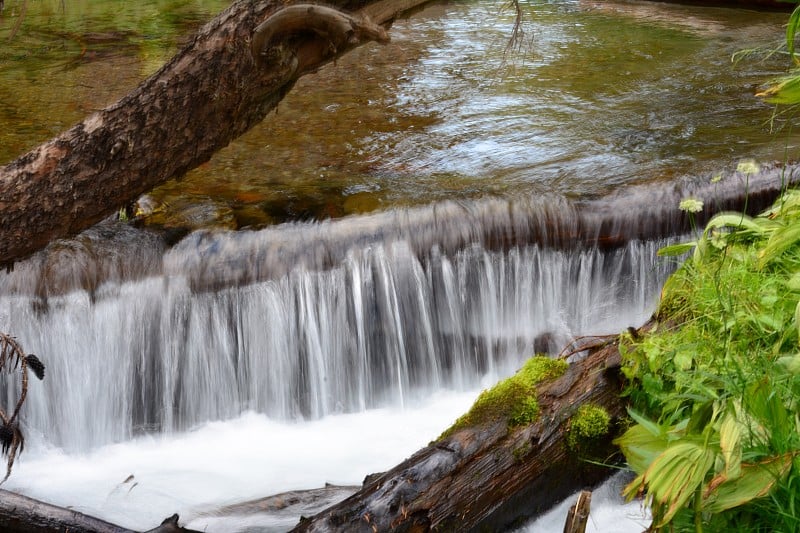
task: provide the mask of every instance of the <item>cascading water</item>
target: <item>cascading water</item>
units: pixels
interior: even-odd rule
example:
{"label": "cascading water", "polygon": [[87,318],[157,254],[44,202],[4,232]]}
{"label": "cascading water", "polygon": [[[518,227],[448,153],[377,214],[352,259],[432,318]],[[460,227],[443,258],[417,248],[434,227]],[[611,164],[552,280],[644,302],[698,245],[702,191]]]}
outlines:
{"label": "cascading water", "polygon": [[[479,376],[508,374],[538,346],[555,351],[577,332],[604,332],[635,324],[651,308],[654,294],[670,267],[654,259],[658,243],[635,241],[606,253],[594,249],[552,250],[535,244],[492,252],[476,244],[448,256],[436,244],[424,254],[415,253],[407,240],[399,239],[350,247],[340,263],[324,270],[292,269],[273,279],[211,291],[193,292],[187,277],[174,272],[120,282],[101,283],[91,292],[80,290],[47,297],[14,295],[0,299],[0,328],[13,332],[31,352],[43,355],[49,366],[48,382],[28,397],[26,422],[44,433],[49,441],[70,451],[82,451],[144,433],[181,431],[210,420],[228,419],[250,409],[277,419],[313,419],[332,414],[403,403],[442,388],[462,390],[477,386]],[[192,253],[184,246],[169,253],[167,262],[181,262],[181,254]],[[276,229],[252,236],[267,246]],[[317,225],[307,224],[307,233],[319,231]],[[292,225],[291,232],[302,234],[303,229]]]}
{"label": "cascading water", "polygon": [[[78,456],[149,434],[176,438],[211,421],[232,420],[249,411],[276,421],[309,421],[339,414],[418,406],[440,391],[472,391],[513,371],[536,350],[556,351],[576,335],[614,332],[643,321],[652,308],[656,292],[672,268],[654,253],[663,241],[633,241],[604,251],[595,247],[560,248],[535,242],[548,240],[541,231],[525,234],[521,227],[540,227],[546,214],[549,228],[575,228],[574,208],[561,216],[532,201],[525,225],[519,207],[511,225],[485,214],[500,211],[495,201],[470,207],[473,219],[442,216],[443,206],[391,215],[407,220],[404,229],[370,225],[363,216],[324,224],[293,224],[247,234],[219,232],[193,235],[155,260],[161,249],[149,235],[121,226],[131,249],[110,257],[103,253],[103,236],[114,232],[114,224],[80,237],[81,246],[55,246],[1,278],[0,329],[15,334],[28,351],[39,354],[48,364],[47,380],[32,387],[25,408],[26,431],[41,437],[46,447]],[[92,281],[53,279],[51,264],[62,264],[77,253],[84,259],[78,262]],[[238,260],[244,255],[263,259],[257,281],[242,279]],[[294,269],[267,252],[291,248],[311,251]],[[441,241],[424,231],[437,208],[441,212],[434,225]],[[11,399],[17,390],[4,382],[5,397]],[[475,241],[457,248],[455,241]],[[137,257],[148,258],[136,269]]]}

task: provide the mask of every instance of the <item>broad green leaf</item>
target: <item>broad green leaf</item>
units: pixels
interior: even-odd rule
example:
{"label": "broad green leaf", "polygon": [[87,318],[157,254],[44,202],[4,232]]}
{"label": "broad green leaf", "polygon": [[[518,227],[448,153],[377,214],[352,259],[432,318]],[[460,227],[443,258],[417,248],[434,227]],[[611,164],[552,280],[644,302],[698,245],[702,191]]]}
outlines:
{"label": "broad green leaf", "polygon": [[777,258],[792,246],[800,241],[800,224],[792,224],[783,227],[771,235],[766,245],[762,248],[758,254],[759,258],[759,268],[763,268],[767,264]]}
{"label": "broad green leaf", "polygon": [[691,368],[693,360],[693,354],[686,350],[681,350],[675,354],[673,358],[673,362],[675,366],[678,370],[685,371]]}
{"label": "broad green leaf", "polygon": [[787,287],[791,290],[800,290],[800,272],[795,272],[786,282]]}
{"label": "broad green leaf", "polygon": [[800,338],[800,303],[799,301],[797,305],[796,305],[794,317],[795,319],[795,326],[798,330],[798,335]]}
{"label": "broad green leaf", "polygon": [[794,424],[781,400],[776,394],[768,379],[751,384],[744,399],[747,411],[767,433],[767,437],[773,445],[785,445],[785,437],[795,430]]}
{"label": "broad green leaf", "polygon": [[728,479],[733,479],[738,478],[741,472],[741,465],[742,453],[741,440],[742,434],[745,428],[736,418],[732,412],[728,412],[723,418],[719,429],[720,443],[723,458],[725,462],[725,474]]}
{"label": "broad green leaf", "polygon": [[657,437],[665,434],[666,433],[664,429],[656,423],[648,419],[642,415],[633,410],[629,408],[627,411],[630,417],[636,422],[640,425],[644,427],[648,432]]}
{"label": "broad green leaf", "polygon": [[711,229],[726,227],[736,227],[748,230],[758,235],[762,235],[766,231],[764,224],[763,219],[754,219],[742,213],[721,213],[712,218],[707,224],[703,234],[707,236]]}
{"label": "broad green leaf", "polygon": [[718,513],[747,503],[757,498],[765,496],[770,492],[777,482],[787,474],[792,464],[794,454],[789,453],[754,464],[741,464],[741,475],[736,479],[730,479],[710,489],[704,497],[703,512]]}
{"label": "broad green leaf", "polygon": [[655,435],[642,424],[638,424],[631,427],[621,436],[613,442],[620,447],[630,467],[636,472],[640,474],[646,470],[652,463],[654,459],[662,453],[667,447],[669,442],[666,432],[661,432]]}
{"label": "broad green leaf", "polygon": [[645,487],[644,478],[644,474],[642,473],[633,480],[623,489],[622,494],[626,501],[630,501],[639,496]]}
{"label": "broad green leaf", "polygon": [[686,427],[687,433],[701,433],[712,419],[714,416],[714,401],[706,401],[694,410],[690,418]]}
{"label": "broad green leaf", "polygon": [[756,95],[765,98],[769,103],[790,105],[800,102],[800,75],[796,74],[775,79],[771,86]]}
{"label": "broad green leaf", "polygon": [[700,264],[705,256],[707,248],[707,244],[708,240],[704,238],[697,241],[697,246],[695,246],[692,259],[695,264]]}
{"label": "broad green leaf", "polygon": [[791,14],[787,28],[786,37],[787,48],[789,53],[793,60],[797,63],[795,56],[795,37],[797,29],[800,24],[800,5]]}
{"label": "broad green leaf", "polygon": [[796,354],[792,355],[788,355],[779,357],[776,361],[776,364],[780,366],[787,372],[794,375],[800,373],[800,354]]}
{"label": "broad green leaf", "polygon": [[774,317],[774,316],[762,313],[756,316],[756,320],[761,327],[766,330],[774,332],[777,331],[782,331],[784,326],[783,322],[779,319]]}
{"label": "broad green leaf", "polygon": [[658,527],[668,523],[679,510],[684,507],[697,488],[702,484],[709,470],[714,464],[715,454],[708,448],[701,443],[692,441],[682,440],[673,443],[660,455],[653,462],[646,472],[644,478],[647,484],[647,488],[656,502],[665,506],[666,510]]}
{"label": "broad green leaf", "polygon": [[781,215],[794,215],[800,207],[800,194],[795,190],[791,189],[786,191],[776,203],[769,209],[763,212],[762,215],[767,217],[773,219]]}

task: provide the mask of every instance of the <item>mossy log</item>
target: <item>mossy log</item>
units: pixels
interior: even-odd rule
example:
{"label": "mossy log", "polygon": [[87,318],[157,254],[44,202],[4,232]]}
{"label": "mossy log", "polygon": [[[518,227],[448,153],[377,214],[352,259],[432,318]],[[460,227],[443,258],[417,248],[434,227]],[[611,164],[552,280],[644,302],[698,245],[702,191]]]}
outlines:
{"label": "mossy log", "polygon": [[[19,533],[135,533],[136,532],[84,514],[73,510],[53,505],[8,491],[0,490],[0,531]],[[186,529],[178,525],[178,515],[173,515],[163,521],[160,525],[145,533],[200,533],[196,531]]]}
{"label": "mossy log", "polygon": [[[342,531],[502,531],[543,512],[576,490],[596,485],[613,473],[609,467],[598,466],[597,461],[613,463],[621,460],[611,443],[626,415],[620,395],[622,384],[619,370],[621,359],[616,341],[596,349],[584,359],[570,365],[561,377],[540,383],[537,387],[539,418],[529,425],[510,427],[506,420],[494,420],[449,432],[388,472],[368,477],[360,491],[339,503],[310,518],[303,518],[293,532]],[[572,418],[582,404],[601,407],[609,414],[611,422],[608,433],[576,448],[568,444]],[[591,462],[583,452],[591,450]]]}

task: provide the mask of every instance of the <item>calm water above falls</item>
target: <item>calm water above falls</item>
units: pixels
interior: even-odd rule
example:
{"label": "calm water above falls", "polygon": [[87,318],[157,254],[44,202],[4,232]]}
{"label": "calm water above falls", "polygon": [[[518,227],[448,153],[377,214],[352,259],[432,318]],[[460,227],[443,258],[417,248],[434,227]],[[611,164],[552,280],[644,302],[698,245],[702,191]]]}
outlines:
{"label": "calm water above falls", "polygon": [[[424,205],[443,199],[530,195],[552,192],[573,196],[599,195],[623,184],[670,180],[682,175],[699,176],[733,165],[739,158],[782,159],[788,141],[791,155],[797,140],[768,132],[769,107],[753,96],[758,86],[787,67],[780,54],[763,61],[759,56],[732,65],[731,55],[744,48],[773,47],[780,43],[787,14],[626,2],[524,2],[528,43],[520,54],[502,62],[513,16],[494,2],[483,1],[432,7],[394,25],[391,44],[365,46],[299,83],[273,116],[181,181],[162,186],[143,205],[156,222],[194,226],[258,227],[287,220],[337,217],[395,206]],[[122,95],[171,55],[187,30],[222,7],[222,2],[172,2],[128,7],[106,2],[62,2],[51,0],[31,4],[19,32],[0,56],[0,160],[8,160]],[[12,31],[14,2],[9,2],[0,22],[0,39]]]}
{"label": "calm water above falls", "polygon": [[[25,410],[28,445],[7,487],[145,530],[176,510],[196,527],[223,532],[247,528],[250,518],[214,520],[201,514],[216,506],[327,482],[357,484],[367,472],[388,468],[428,442],[469,405],[479,389],[512,372],[537,344],[555,350],[574,335],[615,332],[646,319],[671,265],[654,257],[661,242],[631,242],[616,249],[552,246],[523,236],[554,220],[575,225],[579,203],[631,185],[695,177],[700,181],[748,156],[767,161],[792,152],[795,140],[767,132],[768,109],[752,96],[756,86],[785,67],[780,59],[730,64],[730,55],[742,47],[777,44],[787,15],[630,3],[527,3],[532,44],[526,56],[501,64],[511,16],[487,1],[434,7],[394,26],[392,45],[362,49],[299,84],[275,115],[180,182],[165,185],[146,199],[153,221],[186,226],[267,227],[256,232],[194,234],[169,251],[154,237],[111,223],[0,276],[0,330],[11,332],[48,363],[48,380],[32,384]],[[15,41],[37,52],[0,55],[0,122],[3,126],[2,158],[8,159],[123,93],[167,57],[183,31],[220,7],[212,3],[180,4],[181,17],[160,17],[143,8],[109,15],[95,6],[41,2],[31,7]],[[88,44],[80,15],[116,35],[114,45]],[[279,531],[297,521],[293,516],[267,519]],[[12,27],[7,0],[0,37]],[[290,221],[351,216],[324,223]],[[132,473],[136,487],[121,484]]]}
{"label": "calm water above falls", "polygon": [[[624,184],[670,180],[683,175],[704,176],[747,156],[767,160],[783,158],[785,136],[775,137],[766,125],[770,109],[752,95],[765,78],[786,68],[782,58],[731,65],[731,55],[745,46],[773,46],[781,40],[784,15],[725,10],[711,11],[665,5],[565,3],[527,4],[529,49],[503,66],[502,55],[511,18],[491,3],[439,6],[396,24],[390,46],[364,48],[316,77],[305,79],[281,106],[277,115],[218,155],[208,168],[190,175],[184,183],[162,188],[155,196],[177,208],[179,194],[190,194],[207,202],[223,202],[232,211],[221,217],[238,226],[295,218],[326,218],[390,207],[427,204],[433,201],[480,198],[488,194],[512,197],[554,192],[570,196],[600,195]],[[204,185],[213,174],[215,186]],[[222,183],[232,188],[221,194]]]}

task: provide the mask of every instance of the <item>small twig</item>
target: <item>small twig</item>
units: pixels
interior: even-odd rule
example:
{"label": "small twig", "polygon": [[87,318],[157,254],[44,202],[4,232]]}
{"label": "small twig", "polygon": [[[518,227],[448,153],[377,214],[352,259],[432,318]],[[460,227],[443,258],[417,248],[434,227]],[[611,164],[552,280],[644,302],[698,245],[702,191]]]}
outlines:
{"label": "small twig", "polygon": [[[620,337],[616,334],[610,334],[612,335],[594,336],[579,336],[565,346],[559,353],[556,358],[561,359],[565,359],[584,351],[592,349],[598,349],[613,343]],[[588,341],[585,343],[581,342],[583,341]]]}
{"label": "small twig", "polygon": [[521,49],[525,34],[523,24],[523,12],[519,0],[509,0],[508,6],[512,7],[515,13],[515,17],[511,35],[506,45],[504,53],[504,59],[510,53]]}
{"label": "small twig", "polygon": [[20,28],[25,17],[27,10],[27,0],[23,0],[20,12],[14,25],[7,39],[9,42],[13,40]]}

